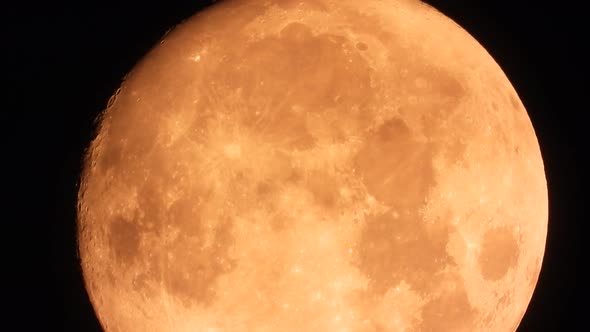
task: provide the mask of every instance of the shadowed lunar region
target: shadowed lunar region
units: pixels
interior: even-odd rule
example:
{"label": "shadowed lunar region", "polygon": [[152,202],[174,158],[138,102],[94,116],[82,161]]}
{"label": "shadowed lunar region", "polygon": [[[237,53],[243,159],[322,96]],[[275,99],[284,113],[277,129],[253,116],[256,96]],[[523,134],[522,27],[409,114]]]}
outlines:
{"label": "shadowed lunar region", "polygon": [[528,115],[509,81],[492,57],[463,29],[428,5],[413,0],[367,1],[238,1],[223,1],[177,26],[132,69],[100,118],[98,131],[88,150],[79,193],[78,221],[79,249],[86,287],[104,330],[108,331],[515,331],[531,298],[541,266],[547,229],[547,190],[540,150]]}

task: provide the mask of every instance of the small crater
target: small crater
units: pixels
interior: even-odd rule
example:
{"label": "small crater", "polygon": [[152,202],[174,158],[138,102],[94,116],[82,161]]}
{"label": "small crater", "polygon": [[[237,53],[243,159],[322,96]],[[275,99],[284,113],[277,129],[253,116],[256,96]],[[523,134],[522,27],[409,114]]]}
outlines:
{"label": "small crater", "polygon": [[510,101],[514,109],[518,110],[519,108],[520,110],[520,105],[519,98],[514,94],[510,94]]}
{"label": "small crater", "polygon": [[358,42],[356,45],[356,48],[361,51],[366,51],[368,49],[368,45],[366,43],[362,42]]}
{"label": "small crater", "polygon": [[389,143],[397,140],[401,141],[407,139],[411,133],[405,122],[398,118],[393,118],[380,126],[376,133],[381,143]]}
{"label": "small crater", "polygon": [[482,240],[481,249],[478,260],[479,265],[482,275],[486,280],[495,281],[504,277],[510,268],[516,266],[520,251],[516,240],[510,228],[506,227],[501,227],[488,230],[484,235]]}
{"label": "small crater", "polygon": [[275,188],[274,187],[271,183],[267,181],[262,181],[264,182],[260,182],[256,187],[256,194],[260,196],[264,196],[265,197],[273,193]]}
{"label": "small crater", "polygon": [[281,37],[292,42],[299,43],[303,43],[313,37],[312,33],[308,26],[302,23],[296,22],[291,22],[280,31],[280,37]]}
{"label": "small crater", "polygon": [[512,297],[510,293],[505,293],[498,299],[497,308],[499,310],[500,310],[507,307],[511,305],[512,301]]}
{"label": "small crater", "polygon": [[491,105],[493,110],[498,111],[499,109],[498,104],[496,102],[492,102]]}

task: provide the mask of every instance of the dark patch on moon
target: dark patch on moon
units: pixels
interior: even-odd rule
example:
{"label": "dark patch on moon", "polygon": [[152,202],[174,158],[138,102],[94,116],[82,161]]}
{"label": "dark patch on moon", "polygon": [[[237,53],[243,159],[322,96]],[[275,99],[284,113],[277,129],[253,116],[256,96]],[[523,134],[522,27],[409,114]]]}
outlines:
{"label": "dark patch on moon", "polygon": [[312,193],[315,203],[319,204],[323,209],[329,210],[334,208],[338,202],[339,196],[339,183],[334,177],[326,172],[318,171],[309,171],[305,176],[305,181],[303,186]]}
{"label": "dark patch on moon", "polygon": [[398,37],[390,31],[385,30],[383,26],[379,22],[379,17],[363,13],[357,10],[345,10],[344,17],[346,22],[353,22],[350,27],[354,32],[373,36],[378,39],[381,43],[394,51],[398,51],[399,47],[399,44],[395,42]]}
{"label": "dark patch on moon", "polygon": [[378,200],[390,206],[406,210],[418,210],[424,203],[430,189],[436,185],[433,161],[436,151],[436,147],[434,143],[418,141],[414,137],[410,129],[401,119],[394,118],[387,121],[374,131],[370,133],[368,137],[353,161],[355,169],[361,176],[368,192]]}
{"label": "dark patch on moon", "polygon": [[518,244],[514,235],[511,229],[507,227],[501,227],[488,230],[483,236],[480,254],[479,253],[478,261],[481,273],[486,280],[495,281],[504,277],[510,268],[516,265],[520,252]]}
{"label": "dark patch on moon", "polygon": [[261,197],[267,197],[268,195],[273,193],[276,189],[273,185],[273,184],[268,181],[261,181],[256,187],[256,194]]}
{"label": "dark patch on moon", "polygon": [[[120,218],[115,219],[109,227],[109,245],[118,263],[119,268],[111,267],[113,273],[128,270],[130,266],[134,266],[133,291],[149,296],[155,292],[154,285],[162,285],[169,294],[180,300],[188,307],[194,304],[205,305],[211,303],[215,296],[215,284],[219,276],[232,270],[235,266],[235,261],[229,256],[229,249],[233,243],[232,228],[232,220],[219,214],[218,197],[213,197],[211,192],[196,185],[173,179],[169,169],[172,165],[163,151],[158,151],[150,161],[148,176],[138,188],[137,202],[141,217],[131,221]],[[183,194],[169,205],[165,198],[167,193],[178,186],[183,189]],[[142,248],[138,245],[142,238],[158,247]],[[210,245],[206,244],[205,240],[209,235],[212,241]],[[207,226],[214,218],[220,221]],[[176,173],[182,172],[182,168],[177,168]]]}
{"label": "dark patch on moon", "polygon": [[290,223],[294,223],[294,221],[286,214],[282,212],[277,213],[273,210],[272,212],[269,219],[270,226],[273,232],[280,232],[287,229],[287,227]]}
{"label": "dark patch on moon", "polygon": [[[422,63],[422,64],[413,61],[407,64],[407,73],[403,75],[415,81],[407,80],[405,81],[410,94],[422,97],[426,97],[426,101],[432,100],[441,104],[451,102],[455,102],[460,99],[465,95],[465,89],[452,72],[435,66]],[[405,61],[395,56],[395,58],[396,62]],[[417,84],[416,79],[421,83]]]}
{"label": "dark patch on moon", "polygon": [[[156,145],[156,140],[158,132],[160,128],[160,119],[158,115],[153,113],[139,115],[137,111],[134,107],[129,105],[124,109],[117,109],[126,105],[117,103],[114,107],[115,109],[109,112],[113,114],[112,119],[106,129],[101,131],[101,140],[96,160],[99,172],[104,174],[110,169],[115,169],[119,167],[123,164],[128,164],[132,162],[128,157],[133,156],[139,157],[143,156]],[[119,100],[124,100],[128,98],[126,94],[122,94]],[[135,128],[142,128],[142,130],[135,130]]]}
{"label": "dark patch on moon", "polygon": [[213,240],[210,246],[203,245],[203,237],[190,237],[180,233],[178,238],[168,245],[166,249],[159,253],[163,264],[162,269],[163,275],[155,278],[160,278],[169,294],[181,300],[186,307],[195,304],[209,305],[216,296],[215,283],[220,275],[230,272],[235,268],[236,263],[228,254],[228,249],[232,244],[231,225],[229,221],[220,224],[213,230]]}
{"label": "dark patch on moon", "polygon": [[324,2],[317,0],[308,0],[304,1],[300,0],[274,0],[273,3],[276,3],[280,7],[287,10],[290,10],[296,7],[300,7],[303,11],[327,11],[328,9]]}
{"label": "dark patch on moon", "polygon": [[124,149],[123,145],[121,140],[111,139],[108,143],[103,145],[104,149],[100,155],[99,160],[98,158],[99,170],[104,174],[110,169],[119,165],[122,160]]}
{"label": "dark patch on moon", "polygon": [[[116,103],[112,105],[112,109],[108,110],[108,117],[101,126],[105,126],[101,131],[101,135],[104,140],[100,145],[101,153],[97,158],[98,163],[104,168],[113,168],[117,167],[122,163],[129,163],[129,159],[124,157],[132,156],[141,157],[148,153],[156,144],[161,127],[162,113],[153,111],[146,112],[145,106],[141,103],[134,101],[134,97],[125,89],[118,95]],[[158,109],[158,105],[152,104],[149,108]],[[169,104],[165,103],[161,108],[167,109]],[[141,131],[136,129],[141,127]],[[157,98],[153,97],[155,102]]]}
{"label": "dark patch on moon", "polygon": [[466,92],[465,88],[463,85],[452,71],[434,66],[424,66],[421,72],[423,78],[428,82],[427,87],[427,95],[430,94],[440,98],[444,103],[448,104],[455,105],[465,96]]}
{"label": "dark patch on moon", "polygon": [[269,219],[261,221],[264,222],[268,222],[272,230],[276,232],[279,232],[283,230],[287,224],[287,216],[280,211],[277,196],[280,192],[282,184],[289,181],[285,180],[280,183],[272,178],[258,182],[254,187],[254,192],[253,194],[254,200],[253,204],[244,206],[244,211],[254,208],[256,209],[260,209],[265,212]]}
{"label": "dark patch on moon", "polygon": [[460,138],[454,137],[456,138],[451,138],[450,142],[448,142],[446,148],[443,153],[445,158],[448,162],[452,164],[459,163],[464,161],[464,156],[467,148],[467,144],[463,143]]}
{"label": "dark patch on moon", "polygon": [[403,213],[396,217],[389,213],[373,216],[366,216],[366,226],[362,229],[358,247],[358,264],[360,271],[370,279],[370,293],[382,295],[390,288],[394,287],[404,280],[416,291],[423,295],[429,293],[436,284],[433,280],[433,276],[449,265],[455,264],[445,250],[449,232],[445,228],[432,233],[428,230],[421,219],[416,209]]}
{"label": "dark patch on moon", "polygon": [[[240,108],[224,110],[237,116],[242,124],[260,134],[265,141],[295,149],[308,149],[314,146],[316,140],[309,132],[306,113],[324,114],[327,110],[337,109],[352,114],[353,110],[365,107],[375,98],[371,85],[372,70],[355,48],[346,38],[333,34],[314,34],[307,25],[297,22],[293,22],[286,25],[278,35],[270,35],[258,41],[231,46],[232,53],[228,54],[224,60],[207,74],[207,80],[219,86],[221,95],[239,90]],[[214,99],[209,103],[214,106]],[[214,97],[204,96],[210,99]]]}
{"label": "dark patch on moon", "polygon": [[398,118],[394,118],[383,123],[376,131],[376,136],[380,142],[386,144],[392,141],[407,138],[411,133],[410,129],[407,126],[404,121]]}
{"label": "dark patch on moon", "polygon": [[140,229],[134,220],[127,220],[119,216],[118,215],[111,223],[109,227],[109,245],[115,257],[117,263],[119,263],[121,267],[128,268],[130,264],[137,259],[139,251],[140,239]]}
{"label": "dark patch on moon", "polygon": [[165,229],[167,218],[165,218],[165,212],[162,206],[163,202],[162,201],[163,190],[167,187],[157,176],[150,176],[148,181],[144,182],[138,189],[138,194],[137,199],[139,207],[138,210],[142,211],[143,217],[140,221],[146,232],[154,233],[159,236]]}
{"label": "dark patch on moon", "polygon": [[499,109],[498,104],[496,102],[492,101],[491,106],[494,111],[498,111]]}
{"label": "dark patch on moon", "polygon": [[[183,157],[195,151],[186,147],[191,144],[209,147],[204,139],[208,123],[223,119],[248,133],[259,133],[264,142],[279,146],[273,152],[311,149],[319,143],[309,129],[310,121],[324,122],[329,114],[340,121],[333,121],[334,131],[343,137],[366,138],[352,164],[368,192],[396,212],[368,216],[356,249],[355,263],[370,280],[369,291],[374,299],[404,280],[428,301],[423,309],[421,331],[470,330],[475,312],[469,303],[463,283],[459,278],[441,292],[440,272],[454,264],[445,252],[449,230],[444,226],[425,223],[419,212],[435,180],[432,159],[444,148],[450,160],[460,160],[465,148],[462,144],[442,148],[442,144],[427,142],[432,137],[448,138],[448,131],[461,131],[465,115],[456,116],[457,106],[465,94],[461,80],[452,70],[431,65],[436,60],[413,54],[416,45],[402,45],[398,35],[384,30],[376,16],[365,15],[355,9],[339,22],[356,35],[376,37],[388,51],[390,63],[379,69],[387,73],[378,78],[360,54],[369,50],[366,44],[328,33],[315,34],[304,24],[296,22],[287,25],[279,34],[254,41],[242,32],[245,26],[263,13],[273,1],[258,4],[230,1],[210,11],[166,37],[166,46],[157,48],[139,64],[125,85],[133,86],[109,104],[110,113],[94,158],[99,171],[94,176],[93,196],[100,197],[98,182],[111,180],[100,173],[110,172],[118,184],[137,189],[138,210],[143,217],[128,219],[118,216],[111,221],[105,237],[102,233],[103,224],[87,217],[80,223],[88,228],[87,245],[106,240],[84,259],[85,277],[91,282],[95,300],[99,291],[100,276],[104,275],[113,290],[124,293],[129,285],[124,282],[131,273],[131,289],[143,295],[164,290],[187,306],[212,304],[217,295],[216,284],[220,276],[233,270],[237,266],[229,252],[232,245],[232,220],[215,214],[245,192],[251,196],[240,200],[249,208],[256,199],[270,203],[267,208],[272,212],[275,193],[283,186],[297,185],[307,189],[314,202],[328,209],[338,210],[338,180],[319,172],[308,174],[300,169],[294,170],[289,156],[264,159],[264,181],[258,178],[243,182],[239,190],[229,185],[216,195],[203,191],[187,193],[193,182],[213,180],[195,160]],[[479,260],[482,275],[488,280],[500,280],[518,262],[519,248],[511,230],[492,230],[484,235]],[[415,112],[423,119],[425,142],[401,119],[391,119],[363,136],[376,117],[369,110],[384,104],[374,100],[391,96],[408,112]],[[161,121],[172,110],[193,110],[197,116],[182,119],[190,122],[190,131],[165,149],[161,143],[169,139]],[[95,302],[107,330],[128,330],[134,325],[127,312],[112,311],[108,300]],[[276,0],[278,6],[290,10],[327,10],[321,1]],[[108,217],[99,210],[127,204],[116,196],[87,206],[96,217]],[[270,222],[276,232],[298,219],[276,214]],[[531,132],[525,112],[514,112],[518,132]],[[91,261],[100,250],[111,250],[112,265],[94,267],[89,264],[105,264],[103,260]],[[277,258],[270,264],[277,280],[282,276],[287,261]],[[505,94],[503,98],[515,108],[522,109],[518,96]],[[224,172],[214,180],[226,183],[234,180]],[[534,135],[529,135],[522,149],[535,145]],[[202,46],[207,50],[197,62],[194,52]],[[533,287],[537,277],[531,267],[529,285]],[[452,117],[452,125],[444,127],[439,125]],[[216,160],[211,168],[228,165]],[[208,223],[216,218],[222,218],[220,223]],[[154,247],[144,246],[146,238]],[[192,168],[193,172],[184,172],[183,167]],[[536,272],[542,257],[537,257]]]}
{"label": "dark patch on moon", "polygon": [[417,331],[447,332],[450,331],[473,331],[474,319],[477,315],[477,311],[470,303],[463,282],[456,277],[451,284],[432,300],[425,304],[422,310],[422,321]]}
{"label": "dark patch on moon", "polygon": [[[418,101],[417,103],[406,102],[403,108],[407,112],[413,112],[421,115],[423,129],[425,136],[446,137],[457,133],[449,131],[457,131],[462,126],[470,126],[467,120],[468,114],[458,114],[461,110],[459,106],[466,93],[465,89],[455,74],[446,69],[426,64],[421,61],[411,61],[406,64],[404,59],[400,57],[396,57],[391,61],[401,62],[406,66],[407,72],[399,76],[398,81],[402,82],[400,88],[408,97],[414,96]],[[452,118],[452,125],[448,126],[444,126],[449,118]],[[410,84],[418,78],[419,84]],[[424,59],[425,63],[429,62]]]}
{"label": "dark patch on moon", "polygon": [[175,225],[175,227],[179,227],[186,236],[199,236],[202,231],[200,225],[203,221],[199,210],[201,202],[207,199],[207,197],[202,197],[193,193],[187,193],[182,196],[171,204],[166,214],[170,225]]}

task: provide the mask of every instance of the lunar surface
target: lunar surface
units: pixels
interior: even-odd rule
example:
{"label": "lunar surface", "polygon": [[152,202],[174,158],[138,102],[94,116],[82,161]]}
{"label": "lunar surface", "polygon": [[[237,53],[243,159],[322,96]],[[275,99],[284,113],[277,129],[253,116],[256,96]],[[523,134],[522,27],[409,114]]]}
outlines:
{"label": "lunar surface", "polygon": [[101,116],[97,135],[88,149],[79,191],[79,252],[88,293],[104,330],[111,332],[148,331],[201,332],[360,331],[515,331],[525,311],[540,272],[547,230],[548,202],[543,162],[532,124],[513,86],[489,54],[466,31],[434,9],[417,1],[374,0],[242,1],[222,2],[192,17],[167,35],[127,76]]}

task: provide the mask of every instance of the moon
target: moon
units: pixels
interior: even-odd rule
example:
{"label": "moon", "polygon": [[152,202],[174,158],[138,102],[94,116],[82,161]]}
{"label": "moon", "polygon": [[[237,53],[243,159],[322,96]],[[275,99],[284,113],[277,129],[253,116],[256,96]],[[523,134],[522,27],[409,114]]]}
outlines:
{"label": "moon", "polygon": [[408,0],[284,0],[252,1],[223,1],[180,24],[146,55],[126,77],[100,117],[97,134],[87,150],[78,197],[78,244],[85,285],[97,315],[105,331],[261,331],[515,331],[525,312],[540,273],[547,231],[548,201],[543,162],[535,132],[523,104],[503,71],[482,46],[457,24],[423,2]]}

